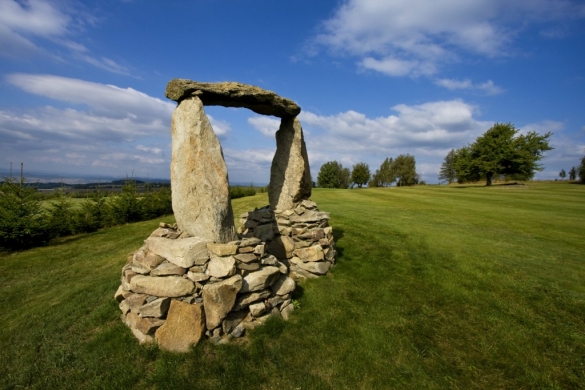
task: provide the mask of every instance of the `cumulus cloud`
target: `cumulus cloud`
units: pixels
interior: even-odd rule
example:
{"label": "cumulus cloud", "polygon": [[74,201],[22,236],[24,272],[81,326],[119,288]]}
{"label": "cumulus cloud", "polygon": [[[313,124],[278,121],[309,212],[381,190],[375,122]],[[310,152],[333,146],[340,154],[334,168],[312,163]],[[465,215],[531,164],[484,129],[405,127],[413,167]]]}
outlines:
{"label": "cumulus cloud", "polygon": [[280,126],[280,121],[281,120],[265,116],[258,116],[256,117],[248,118],[247,122],[262,134],[267,137],[273,138],[275,134],[278,130]]}
{"label": "cumulus cloud", "polygon": [[516,1],[496,0],[456,1],[446,0],[345,0],[332,17],[322,23],[320,32],[314,39],[307,50],[314,53],[321,47],[326,47],[333,53],[350,55],[360,57],[359,65],[361,69],[370,69],[392,76],[413,76],[435,74],[441,64],[456,60],[462,52],[488,57],[494,57],[509,54],[513,43],[521,28],[532,23],[544,24],[547,28],[567,19],[585,16],[585,8],[579,1],[563,0],[520,0]]}
{"label": "cumulus cloud", "polygon": [[504,89],[494,84],[492,80],[489,80],[483,83],[475,84],[469,79],[460,80],[452,79],[436,79],[435,84],[446,88],[450,90],[476,90],[482,92],[487,95],[495,95],[503,93]]}
{"label": "cumulus cloud", "polygon": [[[76,79],[45,75],[11,74],[6,79],[9,83],[31,93],[68,103],[71,107],[63,108],[47,106],[21,111],[0,110],[0,136],[3,140],[0,150],[4,162],[21,159],[38,163],[54,163],[66,166],[84,164],[95,167],[108,167],[122,169],[143,165],[160,165],[161,176],[167,176],[168,165],[163,163],[169,158],[160,145],[170,145],[170,120],[175,104],[154,98],[134,89],[96,83]],[[220,120],[219,131],[226,126]]]}

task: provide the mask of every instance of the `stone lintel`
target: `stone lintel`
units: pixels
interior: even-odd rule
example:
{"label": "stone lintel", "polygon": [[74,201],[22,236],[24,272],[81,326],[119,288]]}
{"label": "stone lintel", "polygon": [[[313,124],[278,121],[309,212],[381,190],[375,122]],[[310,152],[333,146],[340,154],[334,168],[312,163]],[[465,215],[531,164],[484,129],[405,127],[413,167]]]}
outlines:
{"label": "stone lintel", "polygon": [[301,109],[298,105],[291,100],[282,97],[271,91],[254,86],[235,82],[230,82],[208,83],[193,81],[185,79],[173,79],[167,84],[165,96],[170,99],[179,102],[191,96],[198,96],[204,105],[211,106],[238,107],[247,108],[259,114],[276,116],[281,118],[294,117],[300,113]]}

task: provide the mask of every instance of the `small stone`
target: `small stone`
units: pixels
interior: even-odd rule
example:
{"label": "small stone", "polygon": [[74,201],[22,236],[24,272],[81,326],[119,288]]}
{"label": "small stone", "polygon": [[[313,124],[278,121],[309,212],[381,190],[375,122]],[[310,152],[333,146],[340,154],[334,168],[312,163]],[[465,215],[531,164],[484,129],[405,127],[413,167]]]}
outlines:
{"label": "small stone", "polygon": [[268,303],[271,307],[275,307],[283,303],[284,301],[281,296],[276,296],[269,299],[268,298]]}
{"label": "small stone", "polygon": [[225,318],[222,323],[222,329],[225,334],[231,334],[236,328],[244,319],[248,315],[248,311],[244,310],[234,311],[229,313]]}
{"label": "small stone", "polygon": [[242,263],[238,262],[236,265],[236,268],[241,270],[250,271],[255,271],[259,269],[260,268],[260,264],[256,262],[252,263]]}
{"label": "small stone", "polygon": [[268,266],[263,268],[258,271],[252,272],[245,276],[243,280],[241,292],[245,292],[256,291],[264,289],[271,285],[279,278],[280,272],[278,268],[272,266]]}
{"label": "small stone", "polygon": [[271,287],[273,293],[277,295],[282,295],[287,294],[291,292],[295,289],[296,285],[295,281],[291,278],[285,275],[281,275],[281,276]]}
{"label": "small stone", "polygon": [[194,272],[189,271],[187,274],[187,277],[191,280],[195,282],[202,282],[207,280],[211,277],[210,276],[204,273]]}
{"label": "small stone", "polygon": [[269,297],[271,294],[269,290],[265,290],[257,292],[247,293],[239,295],[238,296],[234,305],[233,310],[241,310],[247,307],[252,303]]}
{"label": "small stone", "polygon": [[259,244],[261,245],[257,245],[254,249],[254,254],[255,254],[261,258],[262,257],[265,255],[265,244]]}
{"label": "small stone", "polygon": [[140,266],[149,270],[151,270],[155,268],[164,261],[164,258],[150,251],[144,249],[136,252],[133,257],[133,265]]}
{"label": "small stone", "polygon": [[244,246],[242,247],[249,246],[255,246],[260,244],[261,242],[261,240],[255,237],[250,237],[252,238],[246,238],[242,240],[241,241],[240,246]]}
{"label": "small stone", "polygon": [[206,273],[212,277],[219,278],[224,278],[235,274],[235,259],[232,257],[220,257],[212,255],[209,263],[207,269]]}
{"label": "small stone", "polygon": [[125,300],[121,302],[120,301],[119,307],[122,313],[122,315],[126,315],[130,310],[130,308],[127,302]]}
{"label": "small stone", "polygon": [[304,262],[313,262],[320,261],[324,259],[323,249],[319,246],[310,246],[312,247],[296,249],[293,252],[295,256],[297,256]]}
{"label": "small stone", "polygon": [[191,345],[196,345],[204,334],[205,330],[205,313],[201,304],[189,304],[184,302],[173,300],[171,303],[166,322],[156,331],[155,336],[159,346],[163,349],[175,352],[187,352]]}
{"label": "small stone", "polygon": [[205,285],[203,288],[203,300],[205,309],[207,329],[212,329],[220,325],[222,321],[225,317],[232,309],[236,300],[237,293],[241,290],[243,284],[241,275],[235,275],[230,278],[221,282]]}
{"label": "small stone", "polygon": [[266,307],[264,303],[263,302],[259,302],[257,303],[251,304],[249,307],[250,313],[255,317],[257,317],[264,313],[266,311]]}
{"label": "small stone", "polygon": [[135,313],[138,313],[139,308],[145,303],[147,295],[143,294],[131,294],[131,295],[127,297],[125,301],[128,305],[131,311]]}
{"label": "small stone", "polygon": [[242,337],[245,333],[245,327],[240,324],[231,332],[232,337],[237,338]]}
{"label": "small stone", "polygon": [[146,335],[135,328],[131,328],[132,334],[136,337],[140,344],[150,344],[154,342],[154,338],[152,336]]}
{"label": "small stone", "polygon": [[125,299],[130,295],[132,294],[131,292],[123,289],[122,286],[119,286],[118,289],[114,295],[114,298],[119,302],[120,302]]}
{"label": "small stone", "polygon": [[237,245],[233,244],[226,244],[212,243],[208,243],[207,246],[208,250],[212,253],[218,256],[230,256],[236,254],[238,247]]}
{"label": "small stone", "polygon": [[151,271],[151,275],[156,276],[161,276],[178,275],[180,276],[186,273],[186,269],[169,262],[163,262],[163,263],[158,266],[158,267]]}
{"label": "small stone", "polygon": [[190,268],[189,267],[189,272],[190,271],[194,273],[203,273],[206,271],[207,267],[207,265],[200,265],[198,266],[194,266]]}
{"label": "small stone", "polygon": [[317,204],[310,200],[306,199],[301,202],[300,206],[305,208],[308,209],[313,209],[317,208]]}
{"label": "small stone", "polygon": [[255,254],[249,253],[246,253],[242,254],[238,254],[234,256],[235,259],[241,262],[248,263],[257,261],[257,257]]}
{"label": "small stone", "polygon": [[286,306],[281,310],[282,319],[283,318],[284,320],[288,320],[293,312],[294,310],[294,305],[290,304]]}
{"label": "small stone", "polygon": [[152,301],[143,305],[143,306],[139,308],[138,313],[143,317],[155,317],[160,318],[165,316],[169,308],[170,303],[172,299],[165,297],[159,298]]}
{"label": "small stone", "polygon": [[305,279],[311,279],[318,278],[318,276],[301,268],[296,265],[293,264],[292,266],[291,264],[289,276],[295,280],[296,281],[302,280]]}
{"label": "small stone", "polygon": [[315,262],[309,262],[295,261],[299,258],[294,258],[290,261],[300,268],[310,272],[314,274],[322,275],[326,274],[329,269],[331,265],[329,262],[321,262],[323,261]]}
{"label": "small stone", "polygon": [[277,266],[279,262],[277,258],[271,255],[269,255],[267,256],[261,260],[262,265],[266,265]]}
{"label": "small stone", "polygon": [[246,246],[242,247],[242,246],[238,248],[238,253],[242,254],[249,253],[253,253],[255,249],[255,247],[253,246]]}

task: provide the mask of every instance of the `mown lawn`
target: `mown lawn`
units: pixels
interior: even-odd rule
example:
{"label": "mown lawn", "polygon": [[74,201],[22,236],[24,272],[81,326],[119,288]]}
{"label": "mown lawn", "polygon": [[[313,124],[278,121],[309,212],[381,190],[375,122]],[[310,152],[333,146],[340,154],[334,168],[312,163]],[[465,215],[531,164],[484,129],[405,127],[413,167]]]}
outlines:
{"label": "mown lawn", "polygon": [[[112,296],[119,283],[119,273],[128,253],[136,249],[161,220],[172,222],[172,216],[59,240],[51,245],[22,252],[0,254],[0,388],[95,388],[300,389],[458,388],[462,389],[585,388],[585,185],[530,183],[528,187],[434,186],[401,188],[346,190],[315,190],[313,199],[331,215],[340,254],[337,265],[326,277],[301,283],[295,295],[301,306],[289,322],[272,320],[239,343],[219,347],[203,341],[190,354],[173,354],[138,345],[128,329],[119,321],[119,310]],[[266,194],[233,200],[235,215],[267,203]]]}

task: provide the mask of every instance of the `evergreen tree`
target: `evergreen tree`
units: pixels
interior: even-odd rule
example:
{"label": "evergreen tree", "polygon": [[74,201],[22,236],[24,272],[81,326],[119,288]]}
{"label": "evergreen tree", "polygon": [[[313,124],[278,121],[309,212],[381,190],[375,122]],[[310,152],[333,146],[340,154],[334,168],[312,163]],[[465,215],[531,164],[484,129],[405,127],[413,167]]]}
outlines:
{"label": "evergreen tree", "polygon": [[566,173],[564,169],[562,169],[559,174],[559,176],[562,178],[560,179],[564,179],[566,177]]}
{"label": "evergreen tree", "polygon": [[569,172],[569,180],[575,180],[577,176],[577,171],[575,167],[573,166]]}
{"label": "evergreen tree", "polygon": [[46,220],[46,214],[41,205],[40,201],[36,196],[36,191],[34,187],[29,186],[25,186],[25,179],[21,176],[19,182],[12,178],[5,178],[3,183],[0,186],[0,247],[11,249],[21,249],[36,246],[45,242],[50,239],[49,229]]}

